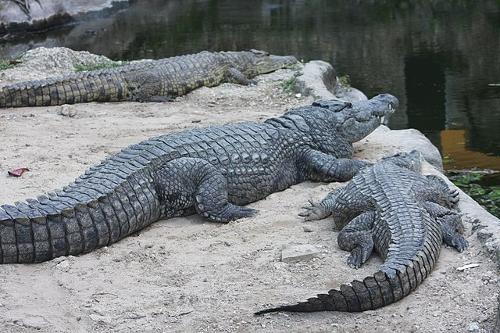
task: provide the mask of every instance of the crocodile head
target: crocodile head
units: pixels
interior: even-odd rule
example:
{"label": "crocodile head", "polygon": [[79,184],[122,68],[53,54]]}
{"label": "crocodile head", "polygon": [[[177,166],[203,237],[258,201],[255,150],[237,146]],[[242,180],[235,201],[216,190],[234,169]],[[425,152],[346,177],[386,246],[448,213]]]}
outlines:
{"label": "crocodile head", "polygon": [[323,151],[344,156],[352,154],[352,143],[360,140],[365,137],[377,128],[381,123],[382,118],[388,116],[394,112],[399,103],[397,98],[388,94],[381,94],[369,100],[352,103],[338,100],[321,100],[313,103],[313,107],[307,106],[294,109],[279,117],[267,119],[265,122],[274,126],[287,128],[304,133],[308,137]]}
{"label": "crocodile head", "polygon": [[284,68],[288,68],[297,63],[297,59],[293,56],[284,56],[272,55],[264,51],[256,50],[252,50],[243,52],[245,59],[243,66],[241,62],[235,67],[240,69],[242,72],[251,77],[262,74],[268,73]]}
{"label": "crocodile head", "polygon": [[369,100],[354,103],[349,107],[344,108],[342,111],[343,114],[337,120],[336,127],[336,131],[349,142],[355,142],[364,138],[377,128],[381,123],[383,118],[392,114],[399,105],[398,99],[392,95],[388,94],[380,94]]}
{"label": "crocodile head", "polygon": [[400,167],[408,169],[418,173],[421,173],[422,168],[422,164],[424,160],[422,153],[417,150],[413,150],[409,152],[401,152],[397,154],[390,156],[382,158],[382,161],[387,162],[393,163]]}

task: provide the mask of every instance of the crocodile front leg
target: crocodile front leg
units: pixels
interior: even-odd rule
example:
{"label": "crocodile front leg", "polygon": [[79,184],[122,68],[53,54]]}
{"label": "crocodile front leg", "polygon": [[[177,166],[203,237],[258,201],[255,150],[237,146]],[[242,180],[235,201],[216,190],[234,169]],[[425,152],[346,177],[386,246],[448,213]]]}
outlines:
{"label": "crocodile front leg", "polygon": [[450,188],[448,184],[444,180],[438,176],[434,175],[426,175],[425,177],[430,184],[432,188],[437,194],[439,203],[444,205],[450,208],[454,208],[458,204],[459,198],[459,190]]}
{"label": "crocodile front leg", "polygon": [[237,69],[233,67],[231,67],[227,69],[225,77],[227,82],[234,83],[242,85],[255,85],[257,81],[248,78],[247,76]]}
{"label": "crocodile front leg", "polygon": [[412,190],[415,194],[416,197],[423,201],[433,202],[442,206],[449,208],[453,208],[457,206],[459,199],[459,194],[458,190],[450,188],[446,182],[438,176],[432,175],[426,175],[422,182],[418,182],[413,186]]}
{"label": "crocodile front leg", "polygon": [[219,222],[228,222],[239,218],[252,216],[256,211],[252,209],[235,205],[228,202],[227,181],[225,177],[211,164],[203,159],[183,157],[173,160],[162,165],[160,169],[156,171],[154,180],[159,198],[164,210],[164,217],[177,216],[182,215],[187,210],[194,207],[199,214],[212,221]]}
{"label": "crocodile front leg", "polygon": [[344,182],[349,180],[353,177],[363,168],[371,164],[364,161],[342,158],[338,158],[313,149],[308,149],[303,153],[302,157],[299,161],[299,167],[302,171],[305,179],[324,182]]}
{"label": "crocodile front leg", "polygon": [[440,225],[442,230],[443,238],[443,242],[447,245],[452,247],[456,249],[457,251],[462,252],[468,247],[468,242],[463,236],[465,229],[462,221],[460,215],[440,205],[433,202],[425,202],[424,206],[427,211]]}

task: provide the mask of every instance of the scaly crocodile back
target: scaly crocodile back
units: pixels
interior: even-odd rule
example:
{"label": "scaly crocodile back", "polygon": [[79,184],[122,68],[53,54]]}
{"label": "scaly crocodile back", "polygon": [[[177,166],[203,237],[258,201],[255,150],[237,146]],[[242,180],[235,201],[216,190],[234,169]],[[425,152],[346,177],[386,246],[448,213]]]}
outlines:
{"label": "scaly crocodile back", "polygon": [[124,101],[129,99],[129,90],[122,74],[135,71],[144,71],[154,66],[152,62],[142,64],[126,65],[118,68],[98,70],[67,75],[62,77],[51,78],[40,80],[23,82],[5,86],[0,89],[0,108],[9,107],[49,106],[90,102],[96,101],[101,102],[108,102]]}
{"label": "scaly crocodile back", "polygon": [[418,202],[411,190],[414,179],[422,176],[391,164],[381,163],[362,171],[352,179],[349,185],[350,189],[355,189],[367,197],[372,198],[378,214],[373,230],[373,236],[376,250],[385,260],[379,271],[361,281],[355,280],[348,284],[341,285],[339,290],[333,289],[326,294],[320,294],[303,302],[293,305],[286,305],[257,312],[257,315],[266,313],[283,311],[294,312],[333,311],[355,312],[376,309],[395,302],[406,296],[412,291],[416,289],[431,272],[439,256],[443,237],[441,227]]}
{"label": "scaly crocodile back", "polygon": [[47,106],[91,102],[146,101],[158,97],[169,98],[183,95],[202,86],[210,87],[218,85],[227,80],[228,68],[235,68],[250,77],[282,68],[291,57],[275,57],[273,61],[270,56],[266,56],[268,60],[267,65],[254,63],[253,60],[257,59],[256,55],[249,51],[233,52],[212,52],[204,51],[200,53],[130,64],[119,67],[72,74],[60,77],[36,81],[29,81],[5,86],[0,89],[0,108],[10,107]]}

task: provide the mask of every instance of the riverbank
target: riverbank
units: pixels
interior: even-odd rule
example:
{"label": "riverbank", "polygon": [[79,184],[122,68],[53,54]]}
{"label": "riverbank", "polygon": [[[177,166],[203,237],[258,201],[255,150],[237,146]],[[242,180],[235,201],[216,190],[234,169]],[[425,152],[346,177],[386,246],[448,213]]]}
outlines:
{"label": "riverbank", "polygon": [[[304,224],[297,215],[308,199],[317,200],[342,184],[302,183],[248,206],[260,210],[256,216],[222,225],[207,222],[196,215],[162,221],[109,247],[78,257],[61,258],[37,265],[0,265],[0,324],[3,332],[159,332],[163,331],[186,332],[291,332],[314,331],[345,332],[393,332],[403,328],[415,332],[462,332],[477,326],[476,332],[487,332],[494,324],[499,285],[498,272],[488,247],[494,250],[498,219],[489,216],[462,192],[460,197],[470,249],[460,254],[444,246],[436,268],[418,289],[400,302],[378,310],[351,314],[340,313],[280,314],[255,317],[251,314],[269,304],[294,302],[373,273],[381,262],[377,257],[371,258],[363,268],[354,271],[345,264],[348,253],[338,249],[330,219]],[[170,103],[93,103],[59,107],[0,109],[0,129],[2,144],[0,148],[0,203],[10,203],[63,187],[92,165],[127,146],[156,135],[209,125],[247,120],[258,121],[281,114],[287,109],[311,103],[314,98],[284,91],[285,83],[298,75],[294,70],[281,70],[257,78],[258,85],[247,87],[231,84],[199,89]],[[357,145],[355,157],[373,160],[418,145],[429,156],[434,156],[436,148],[417,130],[392,131],[382,127]],[[22,79],[29,70],[30,77],[42,77],[48,67],[54,75],[74,70],[73,62],[53,50],[37,61],[45,66],[37,70],[22,64],[0,73],[0,84]],[[281,262],[282,249],[308,244],[318,249],[313,257],[295,262]],[[8,177],[5,171],[17,167],[27,167],[31,170],[19,178]],[[87,60],[88,54],[66,52],[79,61]],[[440,173],[427,163],[426,173]],[[470,264],[479,265],[465,270],[458,269]]]}
{"label": "riverbank", "polygon": [[47,31],[55,27],[70,23],[89,15],[93,15],[99,12],[112,9],[113,7],[124,6],[129,0],[92,0],[88,1],[70,0],[46,0],[42,1],[36,0],[15,1],[9,0],[0,0],[0,41],[19,37],[25,34]]}

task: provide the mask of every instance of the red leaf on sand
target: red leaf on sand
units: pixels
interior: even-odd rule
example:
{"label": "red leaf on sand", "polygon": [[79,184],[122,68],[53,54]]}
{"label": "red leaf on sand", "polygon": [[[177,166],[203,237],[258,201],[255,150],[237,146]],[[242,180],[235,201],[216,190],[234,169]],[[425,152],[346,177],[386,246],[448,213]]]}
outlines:
{"label": "red leaf on sand", "polygon": [[24,167],[23,168],[19,168],[7,171],[10,176],[16,177],[20,177],[22,176],[24,172],[29,171],[29,169]]}

